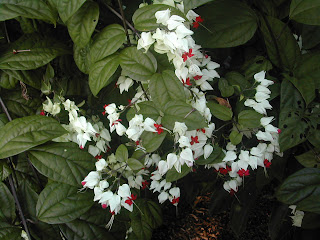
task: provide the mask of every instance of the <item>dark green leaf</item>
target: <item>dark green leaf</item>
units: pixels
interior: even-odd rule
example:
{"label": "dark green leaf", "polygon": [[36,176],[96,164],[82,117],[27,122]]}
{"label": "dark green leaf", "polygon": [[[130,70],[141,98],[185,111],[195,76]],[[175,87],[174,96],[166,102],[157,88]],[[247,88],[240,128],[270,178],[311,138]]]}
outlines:
{"label": "dark green leaf", "polygon": [[245,79],[243,75],[237,72],[233,71],[230,72],[229,72],[225,75],[225,79],[228,81],[229,85],[235,86],[239,86],[242,90],[248,88],[250,85],[250,83]]}
{"label": "dark green leaf", "polygon": [[65,236],[69,239],[76,240],[85,240],[98,239],[102,239],[113,240],[114,239],[111,234],[105,227],[99,226],[84,220],[77,219],[63,225],[60,225],[60,228]]}
{"label": "dark green leaf", "polygon": [[170,101],[166,106],[164,111],[164,115],[161,121],[162,121],[163,126],[171,130],[173,130],[176,121],[177,122],[184,122],[188,128],[188,130],[191,130],[200,129],[208,126],[204,118],[197,110],[193,108],[188,104],[184,102],[176,101]]}
{"label": "dark green leaf", "polygon": [[[272,65],[271,62],[264,57],[262,56],[256,56],[256,57],[249,60],[245,62],[241,69],[242,69],[247,80],[248,79],[252,79],[254,75],[255,74],[262,71],[266,71],[266,72],[272,69]],[[246,82],[244,87],[248,87],[250,83]],[[229,74],[231,73],[226,73]]]}
{"label": "dark green leaf", "polygon": [[308,77],[300,79],[295,78],[293,77],[291,77],[286,79],[289,79],[291,83],[293,83],[296,88],[297,88],[304,99],[306,103],[306,105],[308,105],[312,102],[315,97],[315,83],[313,79],[314,78]]}
{"label": "dark green leaf", "polygon": [[69,33],[74,43],[80,47],[85,47],[89,42],[93,33],[98,22],[99,16],[99,6],[96,2],[87,1],[87,2],[83,4],[79,10],[67,21],[67,25]]}
{"label": "dark green leaf", "polygon": [[133,158],[129,158],[127,164],[128,162],[128,166],[133,170],[142,170],[140,169],[144,168],[144,164],[143,164],[138,160]]}
{"label": "dark green leaf", "polygon": [[111,78],[112,76],[116,71],[119,65],[119,59],[118,54],[113,54],[91,65],[89,75],[89,83],[90,89],[93,95],[96,96],[100,91],[103,88],[110,84],[113,79]]}
{"label": "dark green leaf", "polygon": [[12,170],[10,168],[4,160],[0,161],[0,181],[3,181],[11,174]]}
{"label": "dark green leaf", "polygon": [[91,64],[93,64],[98,61],[116,52],[122,45],[125,42],[126,38],[125,32],[122,26],[118,24],[111,24],[106,27],[93,38],[93,42],[90,48]]}
{"label": "dark green leaf", "polygon": [[7,187],[3,182],[0,182],[0,222],[5,222],[12,223],[14,220],[16,216],[15,211],[15,202],[13,197],[11,193]]}
{"label": "dark green leaf", "polygon": [[320,215],[318,214],[306,212],[303,217],[302,223],[301,227],[304,229],[318,229],[320,226]]}
{"label": "dark green leaf", "polygon": [[230,134],[229,136],[230,140],[233,145],[238,145],[242,140],[243,134],[235,130],[233,130]]}
{"label": "dark green leaf", "polygon": [[90,53],[91,43],[88,44],[82,48],[74,44],[74,48],[73,50],[74,52],[73,57],[76,64],[80,71],[81,71],[86,74],[89,74],[91,62],[91,57]]}
{"label": "dark green leaf", "polygon": [[176,76],[173,71],[172,71],[167,70],[162,72],[162,74],[157,74],[159,73],[154,74],[150,80],[149,89],[150,87],[150,94],[154,103],[162,109],[164,109],[167,103],[168,103],[174,100],[175,101],[185,101],[186,99],[183,86]]}
{"label": "dark green leaf", "polygon": [[181,173],[177,172],[175,168],[170,169],[166,174],[166,181],[169,182],[173,182],[178,180],[182,178],[188,174],[190,171],[191,173],[191,168],[189,167],[185,164],[181,167]]}
{"label": "dark green leaf", "polygon": [[22,203],[23,201],[22,208],[26,218],[30,218],[32,221],[37,222],[38,220],[36,217],[36,204],[38,200],[38,195],[27,182],[23,182],[19,187],[19,198]]}
{"label": "dark green leaf", "polygon": [[36,208],[36,211],[38,219],[44,222],[51,224],[64,223],[69,222],[77,218],[90,209],[93,204],[93,197],[90,191],[84,192],[78,192],[78,188],[70,185],[53,182],[46,186],[44,190],[40,193]]}
{"label": "dark green leaf", "polygon": [[200,27],[196,30],[197,42],[205,48],[224,48],[242,45],[252,38],[257,28],[257,18],[253,10],[251,9],[245,4],[239,1],[233,0],[217,0],[212,3],[207,5],[197,12],[199,14],[204,17],[204,22],[202,24],[207,28]]}
{"label": "dark green leaf", "polygon": [[167,134],[167,132],[165,131],[160,134],[151,132],[144,131],[140,137],[142,146],[146,149],[146,151],[151,153],[152,152],[156,151],[161,145],[165,138]]}
{"label": "dark green leaf", "polygon": [[320,26],[303,25],[302,28],[301,39],[302,37],[302,43],[303,49],[310,49],[320,44]]}
{"label": "dark green leaf", "polygon": [[228,81],[226,79],[222,78],[220,79],[219,80],[219,84],[218,82],[219,89],[221,93],[222,97],[229,97],[234,94],[234,88],[231,86],[229,86]]}
{"label": "dark green leaf", "polygon": [[116,153],[116,155],[117,161],[122,162],[127,162],[128,158],[128,151],[125,145],[123,144],[122,144],[117,148]]}
{"label": "dark green leaf", "polygon": [[320,1],[318,0],[292,0],[290,7],[290,18],[298,22],[311,25],[320,25],[320,20],[319,16],[320,8]]}
{"label": "dark green leaf", "polygon": [[312,145],[319,149],[320,149],[320,130],[316,130],[314,131],[309,135],[308,139]]}
{"label": "dark green leaf", "polygon": [[3,127],[7,122],[8,124],[8,119],[5,113],[1,113],[0,116],[0,128]]}
{"label": "dark green leaf", "polygon": [[157,64],[156,60],[153,55],[149,52],[145,53],[143,51],[139,50],[135,47],[128,47],[121,51],[120,58],[120,64],[122,68],[126,73],[129,77],[137,81],[144,81],[149,80],[156,71],[157,69]]}
{"label": "dark green leaf", "polygon": [[11,19],[20,16],[28,18],[45,20],[50,21],[55,24],[56,20],[56,16],[55,15],[50,8],[44,1],[40,0],[30,0],[26,1],[16,0],[2,0],[0,4],[0,21],[3,21]]}
{"label": "dark green leaf", "polygon": [[4,222],[0,222],[0,239],[3,240],[21,240],[21,228],[16,226],[10,225]]}
{"label": "dark green leaf", "polygon": [[265,42],[269,58],[273,64],[281,68],[289,70],[293,70],[297,64],[301,55],[300,50],[298,44],[289,28],[286,24],[279,20],[272,17],[268,16],[261,19],[261,30],[264,37]]}
{"label": "dark green leaf", "polygon": [[241,111],[238,116],[238,123],[244,127],[247,128],[257,128],[261,126],[260,121],[260,120],[263,116],[262,114],[255,112],[257,111],[251,110],[243,110],[245,111]]}
{"label": "dark green leaf", "polygon": [[159,28],[160,24],[156,23],[155,13],[158,11],[167,10],[165,9],[170,9],[172,15],[179,15],[183,17],[183,14],[177,9],[167,5],[159,4],[153,4],[155,5],[150,5],[137,9],[132,18],[133,23],[135,28],[140,31],[146,31],[155,30],[158,26]]}
{"label": "dark green leaf", "polygon": [[3,71],[0,71],[0,87],[7,89],[11,89],[15,88],[16,85],[18,81],[19,80],[15,78]]}
{"label": "dark green leaf", "polygon": [[137,239],[146,240],[150,240],[152,236],[152,229],[148,223],[142,218],[138,218],[140,217],[132,219],[131,224],[131,225],[133,232],[137,237]]}
{"label": "dark green leaf", "polygon": [[143,215],[142,216],[151,227],[152,228],[154,229],[162,225],[162,212],[160,207],[159,204],[153,201],[149,200],[150,201],[146,201],[145,207],[142,209]]}
{"label": "dark green leaf", "polygon": [[297,205],[297,209],[316,213],[320,214],[320,204],[319,200],[320,196],[320,169],[312,168],[304,168],[289,176],[281,185],[276,194],[278,200],[286,204],[290,205],[292,204]]}
{"label": "dark green leaf", "polygon": [[135,114],[142,114],[146,119],[147,117],[151,118],[156,121],[159,118],[160,114],[159,110],[157,109],[152,101],[144,101],[146,102],[141,102],[136,104],[135,106],[137,105],[137,107],[134,107],[130,108],[130,110],[128,111],[126,116],[128,121],[129,121],[133,118]]}
{"label": "dark green leaf", "polygon": [[204,158],[204,156],[199,157],[195,162],[198,165],[212,164],[216,163],[220,163],[223,159],[225,156],[225,154],[219,146],[214,146],[214,150],[213,151],[207,159]]}
{"label": "dark green leaf", "polygon": [[184,5],[184,10],[186,13],[190,10],[194,9],[200,6],[209,2],[214,1],[212,0],[185,0],[183,1]]}
{"label": "dark green leaf", "polygon": [[232,119],[233,113],[230,108],[227,107],[223,105],[218,104],[214,102],[210,102],[208,105],[213,116],[214,116],[219,119],[224,121],[228,121]]}
{"label": "dark green leaf", "polygon": [[27,100],[21,96],[21,91],[7,91],[7,92],[3,94],[3,100],[9,111],[10,112],[20,117],[27,116],[35,114],[37,109],[41,106],[41,100],[38,98],[34,98]]}
{"label": "dark green leaf", "polygon": [[29,151],[29,157],[31,162],[40,173],[53,180],[59,182],[72,185],[73,186],[80,187],[81,182],[90,170],[94,169],[94,165],[95,161],[93,157],[86,151],[81,150],[76,144],[72,143],[51,143],[38,147],[34,148]]}
{"label": "dark green leaf", "polygon": [[57,9],[59,13],[60,17],[65,24],[71,16],[72,17],[77,11],[86,1],[87,0],[53,0]]}
{"label": "dark green leaf", "polygon": [[15,155],[27,150],[31,148],[44,143],[52,139],[60,136],[66,133],[66,131],[57,121],[52,118],[43,116],[29,116],[17,119],[16,119],[8,123],[1,129],[0,136],[0,159]]}
{"label": "dark green leaf", "polygon": [[320,157],[319,152],[317,149],[313,149],[300,155],[294,157],[299,161],[300,165],[301,163],[304,167],[315,168],[320,168]]}
{"label": "dark green leaf", "polygon": [[10,76],[24,83],[37,89],[40,89],[41,87],[41,81],[42,77],[40,71],[34,70],[30,71],[26,71],[22,70],[21,71],[17,70],[2,70]]}

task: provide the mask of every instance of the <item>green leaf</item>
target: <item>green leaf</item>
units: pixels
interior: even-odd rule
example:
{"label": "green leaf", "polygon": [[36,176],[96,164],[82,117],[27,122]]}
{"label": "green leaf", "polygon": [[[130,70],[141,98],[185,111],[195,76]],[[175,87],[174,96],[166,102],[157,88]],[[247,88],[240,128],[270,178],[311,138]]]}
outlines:
{"label": "green leaf", "polygon": [[111,234],[105,227],[99,226],[81,219],[76,219],[72,221],[64,224],[65,225],[60,225],[60,228],[63,233],[67,238],[68,239],[76,240],[89,239],[102,239],[113,240],[114,238]]}
{"label": "green leaf", "polygon": [[1,113],[0,116],[0,128],[3,127],[7,122],[8,124],[8,119],[5,113]]}
{"label": "green leaf", "polygon": [[234,88],[231,86],[229,86],[228,81],[226,79],[222,78],[220,78],[218,83],[219,89],[221,93],[222,97],[229,97],[234,94]]}
{"label": "green leaf", "polygon": [[164,111],[164,115],[161,121],[164,127],[170,129],[168,130],[173,130],[176,121],[177,122],[184,122],[188,128],[188,130],[191,130],[200,129],[208,126],[204,118],[198,111],[188,104],[184,102],[176,101],[172,101],[167,104],[165,109]]}
{"label": "green leaf", "polygon": [[21,240],[21,228],[16,226],[10,225],[9,224],[4,222],[0,222],[0,239],[3,240]]}
{"label": "green leaf", "polygon": [[320,8],[320,1],[318,0],[292,0],[290,7],[290,12],[289,17],[294,20],[301,23],[312,25],[320,25],[320,20],[319,16]]}
{"label": "green leaf", "polygon": [[43,116],[28,116],[11,121],[1,128],[0,137],[0,159],[15,155],[30,149],[31,148],[44,143],[52,139],[60,136],[66,133],[66,131],[57,121],[52,118]]}
{"label": "green leaf", "polygon": [[19,0],[2,0],[0,4],[0,21],[3,21],[15,18],[19,16],[25,17],[27,18],[38,19],[48,21],[50,21],[55,24],[56,22],[56,17],[54,13],[50,8],[44,1],[40,0],[27,0],[23,1]]}
{"label": "green leaf", "polygon": [[80,187],[81,182],[84,178],[94,167],[95,159],[86,151],[81,150],[76,144],[72,143],[51,143],[31,149],[28,154],[31,162],[40,173],[53,180],[59,182],[72,185],[76,187]]}
{"label": "green leaf", "polygon": [[173,182],[178,180],[182,178],[188,174],[190,171],[191,173],[191,168],[189,167],[185,164],[181,167],[181,173],[177,172],[175,168],[170,169],[166,174],[166,181],[169,182]]}
{"label": "green leaf", "polygon": [[3,182],[0,182],[0,222],[3,221],[10,223],[12,223],[14,220],[16,216],[15,211],[15,202],[13,197],[11,193],[7,187]]}
{"label": "green leaf", "polygon": [[303,217],[301,228],[306,229],[318,229],[320,226],[320,215],[318,214],[306,212]]}
{"label": "green leaf", "polygon": [[[29,70],[38,68],[47,64],[51,61],[58,56],[70,53],[66,46],[61,43],[53,38],[44,38],[37,34],[31,34],[29,35],[24,35],[11,46],[6,52],[1,55],[0,60],[0,69],[21,70]],[[13,50],[29,50],[31,51],[18,52],[15,54],[13,54]]]}
{"label": "green leaf", "polygon": [[209,2],[211,2],[214,0],[185,0],[183,1],[184,5],[184,10],[186,13],[190,10],[194,9],[200,6]]}
{"label": "green leaf", "polygon": [[117,148],[116,153],[116,155],[117,161],[122,162],[127,162],[128,158],[128,151],[125,145],[123,144],[122,144]]}
{"label": "green leaf", "polygon": [[133,158],[129,158],[127,164],[128,162],[128,166],[133,170],[142,170],[140,169],[144,168],[144,164],[143,164],[138,160]]}
{"label": "green leaf", "polygon": [[143,215],[142,216],[150,226],[154,229],[161,226],[162,224],[162,212],[160,207],[158,203],[154,202],[155,201],[148,200],[144,206],[146,206],[142,209]]}
{"label": "green leaf", "polygon": [[15,78],[5,72],[0,70],[0,87],[7,89],[11,89],[15,88],[16,85],[18,81],[19,80]]}
{"label": "green leaf", "polygon": [[143,51],[139,50],[135,47],[128,47],[121,51],[120,58],[120,64],[122,68],[126,73],[129,77],[137,81],[144,81],[149,80],[156,71],[157,69],[157,62],[155,58],[152,54],[151,52],[143,53]]}
{"label": "green leaf", "polygon": [[73,53],[73,57],[76,64],[80,71],[81,71],[86,74],[89,74],[91,62],[91,57],[90,53],[91,43],[89,43],[84,47],[82,48],[74,44]]}
{"label": "green leaf", "polygon": [[159,118],[160,114],[159,110],[157,109],[152,101],[145,101],[135,104],[139,107],[133,107],[129,109],[126,116],[128,121],[129,121],[133,118],[135,114],[142,114],[146,119],[147,117],[151,118],[156,121]]}
{"label": "green leaf", "polygon": [[316,213],[320,214],[320,204],[319,200],[320,196],[320,169],[310,168],[304,168],[291,175],[282,183],[280,187],[276,193],[278,200],[286,204],[290,205],[292,204],[297,205],[297,209]]}
{"label": "green leaf", "polygon": [[36,217],[36,204],[38,200],[38,195],[27,182],[22,182],[22,183],[19,187],[19,200],[23,202],[22,207],[24,214],[33,221],[37,222],[38,220]]}
{"label": "green leaf", "polygon": [[230,140],[233,145],[238,145],[242,140],[243,134],[235,130],[233,130],[230,134],[229,136]]}
{"label": "green leaf", "polygon": [[224,48],[242,45],[252,38],[257,28],[257,18],[254,11],[244,3],[234,0],[216,0],[197,11],[197,13],[204,17],[204,21],[202,24],[207,28],[200,27],[196,30],[196,41],[205,48]]}
{"label": "green leaf", "polygon": [[181,11],[177,9],[167,5],[159,4],[156,4],[152,5],[148,5],[144,7],[137,9],[133,15],[132,20],[136,29],[140,31],[149,31],[154,30],[160,26],[160,24],[156,23],[156,19],[155,14],[158,11],[167,10],[165,9],[170,9],[171,13],[171,15],[178,15],[184,17],[184,16]]}
{"label": "green leaf", "polygon": [[269,58],[273,64],[281,68],[289,70],[293,70],[295,66],[296,66],[300,59],[301,53],[298,44],[289,28],[286,24],[279,20],[272,17],[268,16],[264,18],[261,18],[261,29],[265,42],[266,47]]}
{"label": "green leaf", "polygon": [[35,114],[37,109],[41,106],[41,100],[38,98],[34,98],[27,100],[21,96],[21,91],[7,91],[7,92],[3,94],[3,100],[9,111],[10,112],[20,117],[27,116]]}
{"label": "green leaf", "polygon": [[309,142],[314,146],[319,149],[320,149],[320,130],[316,130],[312,132],[308,137]]}
{"label": "green leaf", "polygon": [[[253,78],[254,74],[255,74],[262,71],[268,71],[272,69],[272,65],[271,62],[264,57],[262,56],[257,56],[245,62],[241,68],[242,72],[243,71],[246,78],[246,79],[250,79]],[[246,82],[245,87],[247,87],[249,86],[249,82]]]}
{"label": "green leaf", "polygon": [[68,31],[74,43],[78,45],[80,47],[85,47],[89,42],[93,33],[98,22],[99,16],[99,6],[96,2],[86,1],[88,2],[84,3],[81,7],[67,22]]}
{"label": "green leaf", "polygon": [[118,54],[113,54],[91,65],[89,75],[89,86],[92,93],[95,97],[100,91],[100,90],[108,85],[112,82],[113,78],[111,78],[116,71],[119,65],[119,59]]}
{"label": "green leaf", "polygon": [[90,191],[78,193],[78,188],[70,185],[53,182],[46,186],[42,192],[40,193],[36,208],[36,211],[38,219],[44,222],[51,224],[64,223],[69,222],[77,218],[90,209],[93,204],[93,197]]}
{"label": "green leaf", "polygon": [[260,121],[260,120],[263,116],[262,114],[255,112],[257,111],[251,110],[243,110],[245,111],[241,111],[238,116],[238,123],[244,127],[247,128],[257,128],[261,126]]}
{"label": "green leaf", "polygon": [[303,49],[311,49],[315,47],[319,44],[320,44],[320,26],[303,25],[302,28],[301,39],[302,37],[302,43]]}
{"label": "green leaf", "polygon": [[42,77],[40,71],[34,70],[30,71],[26,71],[22,70],[23,71],[15,70],[2,70],[10,76],[24,83],[37,89],[40,89],[41,87],[41,83]]}
{"label": "green leaf", "polygon": [[[92,45],[91,46],[90,50],[91,60],[91,64],[93,64],[98,61],[116,52],[123,44],[126,40],[126,37],[125,32],[122,26],[118,24],[111,24],[106,27],[100,32],[94,36]],[[137,47],[132,47],[135,48]]]}
{"label": "green leaf", "polygon": [[4,181],[12,172],[12,171],[5,161],[0,161],[0,181]]}
{"label": "green leaf", "polygon": [[245,79],[243,75],[238,72],[232,71],[230,72],[229,72],[225,75],[225,79],[228,81],[229,85],[235,86],[239,86],[242,90],[248,88],[250,85],[250,83]]}
{"label": "green leaf", "polygon": [[196,164],[199,165],[211,164],[218,163],[222,162],[222,161],[225,156],[225,154],[220,147],[216,145],[215,147],[214,145],[214,149],[213,151],[207,159],[205,159],[203,155],[196,160],[195,161]]}
{"label": "green leaf", "polygon": [[151,153],[152,152],[156,151],[161,145],[165,138],[167,134],[167,132],[165,131],[160,134],[155,133],[151,132],[144,131],[140,137],[142,146],[146,149],[146,151]]}
{"label": "green leaf", "polygon": [[55,3],[56,8],[58,9],[59,15],[63,22],[66,23],[70,17],[72,17],[78,10],[86,1],[87,0],[53,0]]}
{"label": "green leaf", "polygon": [[162,72],[162,74],[157,74],[159,73],[154,74],[150,80],[149,88],[150,90],[150,94],[154,103],[162,109],[164,109],[167,103],[174,101],[185,101],[186,99],[183,85],[181,83],[174,73],[175,72],[167,70]]}
{"label": "green leaf", "polygon": [[150,240],[152,236],[152,229],[150,225],[142,218],[135,218],[131,220],[131,225],[133,232],[137,237],[137,239],[146,240]]}
{"label": "green leaf", "polygon": [[228,121],[232,119],[233,113],[230,108],[226,107],[227,106],[222,105],[212,102],[211,101],[208,105],[213,116],[214,116],[219,119],[224,121]]}
{"label": "green leaf", "polygon": [[300,155],[294,157],[299,161],[300,165],[301,163],[304,167],[311,168],[320,168],[320,163],[319,152],[317,149],[313,149]]}
{"label": "green leaf", "polygon": [[309,77],[301,79],[298,79],[293,77],[289,77],[286,79],[289,79],[291,83],[293,83],[296,88],[297,88],[304,99],[306,103],[306,105],[308,105],[312,102],[315,97],[315,83],[313,79],[314,78]]}

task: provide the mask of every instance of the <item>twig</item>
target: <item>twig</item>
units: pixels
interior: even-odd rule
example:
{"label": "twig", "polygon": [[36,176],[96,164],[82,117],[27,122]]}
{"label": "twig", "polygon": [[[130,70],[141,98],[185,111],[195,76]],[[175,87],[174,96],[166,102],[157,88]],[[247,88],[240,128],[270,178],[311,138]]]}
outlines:
{"label": "twig", "polygon": [[139,80],[139,85],[140,85],[148,101],[150,101],[150,100],[141,82]]}
{"label": "twig", "polygon": [[122,4],[121,0],[118,0],[118,3],[120,11],[122,18],[123,25],[124,27],[127,39],[127,41],[128,45],[131,45],[130,38],[128,32],[126,21],[124,13],[122,6]]}
{"label": "twig", "polygon": [[[121,19],[122,19],[122,16],[115,10],[110,6],[108,4],[104,3],[107,8],[118,17]],[[136,29],[126,20],[124,21],[126,21],[126,25],[130,27],[130,28],[138,37],[139,39],[140,37],[140,35]]]}
{"label": "twig", "polygon": [[1,106],[7,117],[9,121],[12,121],[12,119],[8,111],[8,110],[5,105],[1,97],[0,98],[0,102]]}
{"label": "twig", "polygon": [[4,28],[7,40],[8,43],[11,43],[9,37],[6,25],[5,21],[4,23]]}

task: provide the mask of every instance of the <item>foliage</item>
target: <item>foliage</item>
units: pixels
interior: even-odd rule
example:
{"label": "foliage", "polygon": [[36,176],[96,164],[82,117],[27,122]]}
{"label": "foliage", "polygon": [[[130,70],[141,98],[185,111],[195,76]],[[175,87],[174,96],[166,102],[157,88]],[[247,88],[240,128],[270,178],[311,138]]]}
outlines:
{"label": "foliage", "polygon": [[209,183],[205,175],[190,184],[195,185],[200,183],[215,193],[210,211],[216,212],[228,208],[231,213],[230,227],[238,237],[245,231],[249,213],[263,188],[268,190],[282,204],[273,210],[269,225],[270,239],[278,239],[284,220],[288,218],[288,205],[296,205],[292,218],[296,219],[297,212],[304,211],[304,218],[297,224],[307,229],[318,228],[320,188],[319,170],[320,136],[320,60],[320,0],[283,0],[279,1],[247,0],[190,0],[178,1],[169,0],[147,1],[139,6],[138,1],[84,0],[2,0],[0,4],[0,206],[0,239],[20,239],[21,234],[26,234],[31,239],[151,239],[152,231],[162,224],[162,203],[167,200],[175,207],[184,200],[179,188],[187,181],[185,176],[199,168],[211,175],[217,176],[217,181]]}

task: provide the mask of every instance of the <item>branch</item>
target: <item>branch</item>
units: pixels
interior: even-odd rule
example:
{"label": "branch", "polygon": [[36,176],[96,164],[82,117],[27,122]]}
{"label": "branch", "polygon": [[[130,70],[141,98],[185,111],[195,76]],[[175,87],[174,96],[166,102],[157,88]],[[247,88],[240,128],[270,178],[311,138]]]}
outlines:
{"label": "branch", "polygon": [[122,6],[122,4],[121,0],[118,0],[118,3],[120,11],[122,18],[123,25],[124,27],[127,39],[127,41],[128,45],[131,45],[130,38],[128,32],[126,21],[124,13]]}

